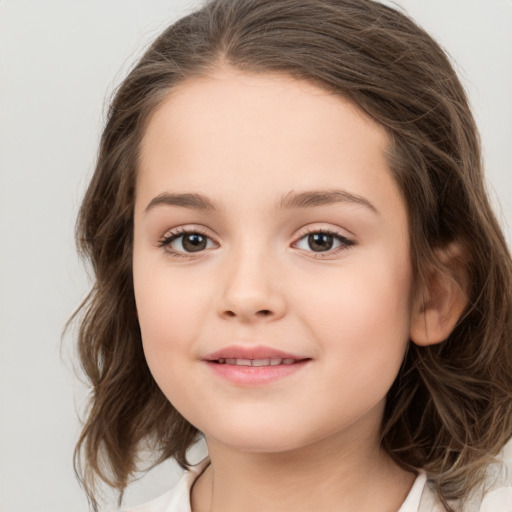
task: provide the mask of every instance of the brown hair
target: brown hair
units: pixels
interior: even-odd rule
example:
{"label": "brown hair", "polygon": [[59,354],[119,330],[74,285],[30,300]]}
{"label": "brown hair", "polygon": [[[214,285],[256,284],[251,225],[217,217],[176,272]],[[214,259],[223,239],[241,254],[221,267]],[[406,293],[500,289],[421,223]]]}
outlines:
{"label": "brown hair", "polygon": [[411,256],[417,289],[430,265],[449,272],[437,258],[435,250],[456,241],[466,247],[469,306],[453,332],[444,343],[423,347],[410,343],[402,368],[388,395],[382,430],[382,444],[402,468],[424,468],[443,502],[464,498],[483,478],[486,466],[512,434],[512,262],[503,236],[489,204],[484,184],[478,134],[464,91],[445,53],[422,29],[400,12],[370,0],[214,0],[172,25],[154,42],[120,86],[112,102],[101,141],[96,169],[82,204],[77,225],[79,250],[91,261],[96,279],[94,287],[77,312],[82,315],[77,346],[82,365],[93,389],[86,421],[75,451],[75,465],[95,510],[97,476],[121,494],[137,467],[137,456],[142,446],[149,446],[155,452],[155,464],[173,456],[183,468],[187,467],[186,451],[197,438],[198,431],[172,407],[154,382],[144,358],[134,299],[131,263],[135,179],[140,142],[150,115],[178,82],[207,74],[222,62],[248,73],[278,72],[313,83],[348,98],[386,129],[393,145],[389,157],[392,170],[405,199],[410,219]]}

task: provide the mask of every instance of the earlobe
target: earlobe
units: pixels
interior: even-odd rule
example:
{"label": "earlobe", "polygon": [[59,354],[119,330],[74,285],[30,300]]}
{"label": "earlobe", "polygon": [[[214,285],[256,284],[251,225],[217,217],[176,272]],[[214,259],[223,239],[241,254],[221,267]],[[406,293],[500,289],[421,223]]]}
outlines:
{"label": "earlobe", "polygon": [[419,303],[415,305],[412,314],[410,332],[410,338],[416,345],[425,346],[440,343],[447,339],[455,327],[466,307],[468,302],[467,294],[468,284],[466,251],[464,251],[461,244],[454,242],[446,248],[435,250],[436,255],[441,265],[432,267],[428,274],[422,299]]}

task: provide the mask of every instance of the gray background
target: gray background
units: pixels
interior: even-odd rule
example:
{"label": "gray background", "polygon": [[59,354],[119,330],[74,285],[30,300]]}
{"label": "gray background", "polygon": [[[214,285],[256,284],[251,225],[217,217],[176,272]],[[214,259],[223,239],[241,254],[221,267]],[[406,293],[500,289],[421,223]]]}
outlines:
{"label": "gray background", "polygon": [[[85,389],[73,375],[72,334],[66,337],[60,354],[60,336],[64,323],[88,290],[88,278],[74,251],[73,228],[79,202],[92,169],[108,96],[146,45],[165,25],[198,5],[199,1],[129,0],[0,0],[0,430],[0,512],[81,512],[88,509],[85,499],[74,478],[71,462],[73,446],[80,428],[76,413],[84,405]],[[512,0],[401,0],[397,2],[434,35],[451,54],[469,92],[483,140],[490,188],[510,243],[512,239],[512,11]],[[172,486],[179,473],[174,464],[168,464],[134,485],[127,494],[127,505],[146,500]]]}

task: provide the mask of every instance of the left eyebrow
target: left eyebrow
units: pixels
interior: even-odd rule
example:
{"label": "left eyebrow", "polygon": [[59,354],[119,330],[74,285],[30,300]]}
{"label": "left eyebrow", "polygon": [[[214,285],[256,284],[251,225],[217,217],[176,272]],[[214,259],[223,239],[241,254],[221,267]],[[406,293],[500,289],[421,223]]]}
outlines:
{"label": "left eyebrow", "polygon": [[[276,204],[276,210],[303,208],[310,208],[339,203],[352,203],[364,206],[373,212],[379,215],[378,211],[372,203],[365,198],[340,189],[331,189],[327,190],[318,190],[298,192],[291,191],[284,195]],[[214,212],[221,209],[213,200],[204,195],[197,193],[164,193],[153,198],[144,210],[146,214],[152,209],[160,205],[175,206],[209,212]]]}
{"label": "left eyebrow", "polygon": [[309,208],[338,203],[353,203],[364,206],[377,214],[379,213],[377,209],[372,203],[362,196],[356,195],[344,190],[336,189],[325,190],[307,191],[297,193],[292,191],[282,197],[276,206],[276,209]]}

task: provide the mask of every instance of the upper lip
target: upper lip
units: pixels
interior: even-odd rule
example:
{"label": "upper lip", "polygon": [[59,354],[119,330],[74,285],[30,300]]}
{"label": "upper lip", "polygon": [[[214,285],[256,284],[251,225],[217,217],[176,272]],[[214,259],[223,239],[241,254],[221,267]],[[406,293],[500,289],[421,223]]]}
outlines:
{"label": "upper lip", "polygon": [[216,361],[220,359],[248,359],[252,360],[257,359],[268,359],[275,358],[301,360],[308,359],[310,358],[304,356],[286,352],[262,345],[252,346],[247,346],[231,345],[209,354],[203,357],[203,360],[210,361]]}

